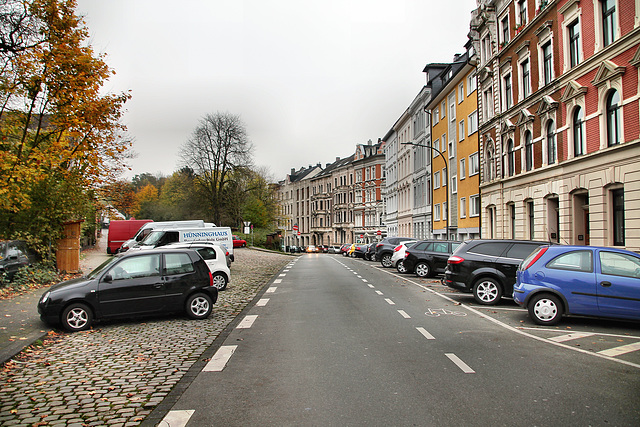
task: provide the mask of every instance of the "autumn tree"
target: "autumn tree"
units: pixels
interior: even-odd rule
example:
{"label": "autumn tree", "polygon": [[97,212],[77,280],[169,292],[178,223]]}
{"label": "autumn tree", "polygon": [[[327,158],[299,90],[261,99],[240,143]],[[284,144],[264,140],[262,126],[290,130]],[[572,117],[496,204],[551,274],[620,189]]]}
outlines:
{"label": "autumn tree", "polygon": [[208,114],[202,119],[190,138],[182,147],[182,163],[193,170],[196,178],[195,182],[203,191],[206,196],[206,202],[211,208],[214,222],[218,225],[222,224],[225,190],[230,183],[234,172],[250,168],[252,159],[251,154],[252,145],[248,139],[245,127],[239,116],[227,113],[218,112],[214,114]]}
{"label": "autumn tree", "polygon": [[[81,217],[84,213],[78,209],[74,201],[93,197],[90,191],[115,178],[126,165],[131,143],[125,136],[125,128],[120,121],[128,94],[100,94],[100,88],[113,73],[105,63],[103,56],[95,54],[88,44],[88,31],[83,20],[75,14],[76,0],[0,0],[0,27],[3,33],[0,40],[0,213],[6,220],[4,229],[0,229],[0,234],[6,235],[18,231],[20,216],[34,208],[40,197],[49,197],[49,193],[40,191],[44,183],[62,189],[67,182],[75,184],[60,193],[56,205],[65,219]],[[56,237],[53,230],[49,238]]]}

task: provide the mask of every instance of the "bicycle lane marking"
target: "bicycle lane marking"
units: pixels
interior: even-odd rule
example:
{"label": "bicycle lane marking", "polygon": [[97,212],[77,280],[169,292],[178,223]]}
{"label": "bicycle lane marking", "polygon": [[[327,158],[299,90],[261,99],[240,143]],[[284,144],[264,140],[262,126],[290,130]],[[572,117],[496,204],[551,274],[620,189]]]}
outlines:
{"label": "bicycle lane marking", "polygon": [[542,342],[570,350],[593,356],[640,369],[640,364],[630,362],[612,357],[606,354],[592,352],[578,348],[559,342],[555,342],[548,339],[537,336],[511,326],[489,316],[484,314],[478,310],[464,304],[460,303],[445,295],[439,293],[421,284],[414,281],[385,270],[378,270],[406,281],[420,288],[463,308],[468,311],[476,315],[508,330],[529,338]]}

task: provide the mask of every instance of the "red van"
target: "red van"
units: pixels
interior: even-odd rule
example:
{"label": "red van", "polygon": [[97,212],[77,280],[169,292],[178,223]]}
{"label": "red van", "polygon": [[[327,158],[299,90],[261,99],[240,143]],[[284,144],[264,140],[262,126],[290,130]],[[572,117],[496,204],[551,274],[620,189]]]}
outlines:
{"label": "red van", "polygon": [[107,254],[116,254],[123,243],[132,238],[143,225],[153,221],[149,219],[144,220],[116,220],[110,221],[108,232]]}

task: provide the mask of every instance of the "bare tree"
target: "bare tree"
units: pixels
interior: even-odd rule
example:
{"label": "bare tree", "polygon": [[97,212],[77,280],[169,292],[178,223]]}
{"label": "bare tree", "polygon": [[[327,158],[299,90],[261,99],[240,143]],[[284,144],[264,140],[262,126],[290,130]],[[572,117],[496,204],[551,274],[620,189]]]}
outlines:
{"label": "bare tree", "polygon": [[224,208],[224,191],[236,171],[250,167],[252,159],[251,153],[252,145],[248,139],[245,126],[239,116],[227,113],[218,112],[214,114],[208,114],[202,119],[190,138],[182,147],[182,155],[183,165],[192,169],[196,176],[196,180],[208,196],[214,220],[219,226]]}

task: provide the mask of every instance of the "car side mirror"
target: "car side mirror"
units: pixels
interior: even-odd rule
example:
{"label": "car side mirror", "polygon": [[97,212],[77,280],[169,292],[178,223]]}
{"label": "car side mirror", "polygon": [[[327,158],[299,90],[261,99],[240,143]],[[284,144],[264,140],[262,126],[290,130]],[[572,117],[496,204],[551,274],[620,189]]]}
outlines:
{"label": "car side mirror", "polygon": [[113,279],[111,275],[112,274],[107,274],[103,277],[103,280],[104,282],[108,282],[109,283],[113,281]]}

